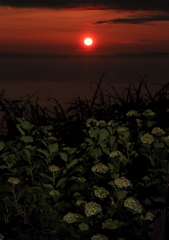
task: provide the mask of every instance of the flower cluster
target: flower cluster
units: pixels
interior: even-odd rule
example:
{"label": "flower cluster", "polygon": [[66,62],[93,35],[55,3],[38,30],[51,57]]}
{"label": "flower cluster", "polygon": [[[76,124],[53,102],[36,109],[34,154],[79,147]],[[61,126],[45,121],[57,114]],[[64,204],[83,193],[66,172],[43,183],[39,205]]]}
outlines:
{"label": "flower cluster", "polygon": [[139,214],[143,212],[143,207],[138,200],[132,197],[127,198],[124,202],[124,205],[125,207],[130,209],[137,213],[139,213]]}
{"label": "flower cluster", "polygon": [[96,189],[94,191],[95,196],[101,198],[106,198],[109,194],[109,193],[105,188],[101,187],[96,187]]}
{"label": "flower cluster", "polygon": [[134,116],[138,114],[138,111],[133,110],[129,110],[131,111],[127,112],[126,116]]}
{"label": "flower cluster", "polygon": [[93,118],[91,118],[87,120],[86,125],[87,127],[91,127],[96,125],[97,124],[97,120]]}
{"label": "flower cluster", "polygon": [[152,144],[150,143],[154,142],[155,139],[154,138],[151,134],[145,133],[147,134],[142,135],[141,138],[142,143],[147,143]]}
{"label": "flower cluster", "polygon": [[112,152],[108,155],[111,157],[117,157],[120,156],[118,157],[122,156],[122,153],[120,151],[116,150]]}
{"label": "flower cluster", "polygon": [[156,127],[152,129],[152,133],[154,134],[158,134],[165,135],[165,131],[159,127]]}
{"label": "flower cluster", "polygon": [[99,126],[106,126],[107,125],[105,120],[100,120],[98,121],[97,121],[96,125]]}
{"label": "flower cluster", "polygon": [[51,190],[50,193],[51,196],[59,196],[60,194],[61,193],[57,190]]}
{"label": "flower cluster", "polygon": [[101,163],[98,163],[92,167],[92,171],[95,172],[102,173],[106,173],[109,169],[107,166]]}
{"label": "flower cluster", "polygon": [[93,202],[90,202],[85,205],[85,213],[87,217],[89,217],[97,214],[101,212],[102,210],[100,204],[96,204],[98,203],[91,201]]}
{"label": "flower cluster", "polygon": [[78,217],[78,215],[74,213],[70,212],[63,217],[63,221],[67,222],[68,223],[73,223],[77,221]]}
{"label": "flower cluster", "polygon": [[115,185],[119,188],[124,188],[132,186],[132,185],[131,181],[124,177],[120,177],[122,178],[118,178],[113,181],[115,181]]}
{"label": "flower cluster", "polygon": [[10,177],[8,180],[8,182],[14,184],[15,185],[19,184],[20,180],[20,179],[14,177]]}
{"label": "flower cluster", "polygon": [[108,125],[111,126],[112,125],[116,125],[117,124],[115,120],[110,120],[109,122],[108,120]]}
{"label": "flower cluster", "polygon": [[79,227],[81,231],[86,231],[90,228],[89,227],[86,223],[83,223],[79,224]]}
{"label": "flower cluster", "polygon": [[98,234],[96,235],[92,235],[94,236],[90,239],[93,240],[108,240],[110,238],[108,238],[104,235]]}
{"label": "flower cluster", "polygon": [[156,114],[150,109],[148,109],[144,111],[143,114],[143,115],[148,116],[154,116]]}
{"label": "flower cluster", "polygon": [[116,130],[119,132],[122,132],[129,131],[129,128],[127,127],[120,127]]}
{"label": "flower cluster", "polygon": [[155,215],[148,211],[148,213],[147,211],[145,216],[141,215],[141,217],[144,221],[145,220],[153,221],[153,220],[155,216]]}
{"label": "flower cluster", "polygon": [[80,204],[86,204],[86,201],[82,200],[77,200],[75,205],[80,206],[82,205]]}
{"label": "flower cluster", "polygon": [[49,165],[49,170],[52,172],[56,172],[60,170],[60,168],[58,166],[52,165],[50,167]]}
{"label": "flower cluster", "polygon": [[121,228],[122,222],[120,222],[117,220],[107,219],[106,221],[102,223],[102,229],[110,229],[110,230],[114,229],[118,229],[120,226]]}
{"label": "flower cluster", "polygon": [[147,181],[151,180],[147,175],[143,177],[142,180]]}

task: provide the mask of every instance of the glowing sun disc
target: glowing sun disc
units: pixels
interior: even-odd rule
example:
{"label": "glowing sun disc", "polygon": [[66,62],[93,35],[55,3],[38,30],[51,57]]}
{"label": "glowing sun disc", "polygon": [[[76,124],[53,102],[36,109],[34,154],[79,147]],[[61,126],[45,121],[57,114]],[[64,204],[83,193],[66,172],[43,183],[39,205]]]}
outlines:
{"label": "glowing sun disc", "polygon": [[85,38],[84,40],[84,44],[88,46],[92,45],[93,41],[91,38]]}

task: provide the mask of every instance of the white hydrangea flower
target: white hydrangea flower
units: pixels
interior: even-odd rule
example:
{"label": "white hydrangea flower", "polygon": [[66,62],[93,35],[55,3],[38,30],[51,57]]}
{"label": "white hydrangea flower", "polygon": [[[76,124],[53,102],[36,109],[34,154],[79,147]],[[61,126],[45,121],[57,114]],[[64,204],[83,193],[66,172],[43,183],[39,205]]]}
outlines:
{"label": "white hydrangea flower", "polygon": [[120,228],[122,224],[123,223],[117,220],[112,220],[111,218],[109,219],[108,219],[104,222],[102,224],[102,229],[110,229],[111,230]]}
{"label": "white hydrangea flower", "polygon": [[131,181],[124,177],[121,177],[114,180],[115,181],[115,185],[119,188],[124,188],[132,186],[132,185]]}
{"label": "white hydrangea flower", "polygon": [[116,150],[112,152],[108,155],[111,157],[117,157],[117,156],[121,157],[122,155],[122,153],[120,151]]}
{"label": "white hydrangea flower", "polygon": [[98,234],[96,235],[92,235],[94,236],[90,239],[93,240],[109,240],[109,238],[104,235]]}
{"label": "white hydrangea flower", "polygon": [[127,112],[126,115],[127,116],[135,116],[135,115],[139,113],[137,112],[139,111],[131,110]]}
{"label": "white hydrangea flower", "polygon": [[52,172],[56,172],[60,170],[60,168],[58,166],[52,165],[50,167],[49,165],[49,170]]}
{"label": "white hydrangea flower", "polygon": [[109,169],[107,166],[101,163],[98,163],[92,167],[92,171],[95,172],[102,173],[106,173]]}
{"label": "white hydrangea flower", "polygon": [[116,130],[120,133],[121,132],[129,131],[129,128],[127,127],[120,127]]}
{"label": "white hydrangea flower", "polygon": [[101,206],[99,205],[101,204],[97,204],[97,203],[92,201],[92,202],[87,203],[85,206],[85,213],[87,217],[89,217],[97,214],[101,212],[102,210]]}
{"label": "white hydrangea flower", "polygon": [[96,125],[99,126],[106,126],[107,125],[105,120],[100,120],[98,121],[97,121]]}
{"label": "white hydrangea flower", "polygon": [[138,200],[132,197],[127,198],[124,202],[124,205],[125,207],[130,209],[136,213],[140,213],[139,214],[143,212],[143,207]]}
{"label": "white hydrangea flower", "polygon": [[86,223],[83,223],[79,224],[79,227],[81,231],[86,231],[90,228],[89,227]]}
{"label": "white hydrangea flower", "polygon": [[8,182],[13,184],[16,185],[20,183],[20,179],[19,178],[11,177],[8,179]]}
{"label": "white hydrangea flower", "polygon": [[67,222],[68,223],[73,223],[77,221],[78,217],[78,215],[74,213],[70,212],[68,213],[63,217],[63,221]]}
{"label": "white hydrangea flower", "polygon": [[159,127],[156,127],[152,129],[152,133],[154,134],[158,134],[165,135],[165,131]]}
{"label": "white hydrangea flower", "polygon": [[155,216],[156,215],[152,214],[149,210],[148,213],[147,211],[145,216],[141,215],[141,218],[144,220],[154,221],[153,220]]}
{"label": "white hydrangea flower", "polygon": [[110,127],[113,123],[113,125],[117,122],[114,120],[110,120],[109,122],[108,120],[108,124]]}
{"label": "white hydrangea flower", "polygon": [[96,187],[96,189],[94,191],[95,196],[101,198],[106,198],[109,194],[109,193],[105,188],[101,187]]}
{"label": "white hydrangea flower", "polygon": [[144,111],[143,114],[143,115],[148,116],[154,116],[156,114],[150,109],[148,109]]}
{"label": "white hydrangea flower", "polygon": [[87,128],[88,127],[95,126],[97,124],[97,120],[93,118],[89,118],[86,123]]}
{"label": "white hydrangea flower", "polygon": [[142,134],[141,139],[142,143],[149,143],[150,144],[156,140],[154,138],[151,134],[147,133],[143,135]]}

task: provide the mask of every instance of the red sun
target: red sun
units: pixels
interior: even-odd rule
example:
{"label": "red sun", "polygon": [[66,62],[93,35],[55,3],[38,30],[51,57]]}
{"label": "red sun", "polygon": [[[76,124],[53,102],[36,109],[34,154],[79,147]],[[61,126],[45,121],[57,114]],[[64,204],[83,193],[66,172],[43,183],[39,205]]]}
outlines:
{"label": "red sun", "polygon": [[88,37],[89,38],[85,38],[84,40],[84,44],[88,46],[92,45],[93,44],[93,40],[92,39]]}

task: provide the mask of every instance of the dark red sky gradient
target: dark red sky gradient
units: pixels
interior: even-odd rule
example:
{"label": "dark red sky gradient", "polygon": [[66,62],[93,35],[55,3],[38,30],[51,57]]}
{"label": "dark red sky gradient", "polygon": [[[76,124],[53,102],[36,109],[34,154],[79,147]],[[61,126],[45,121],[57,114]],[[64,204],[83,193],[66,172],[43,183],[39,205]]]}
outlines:
{"label": "dark red sky gradient", "polygon": [[[104,81],[106,83],[118,86],[128,85],[129,80],[137,77],[134,71],[138,71],[141,76],[148,75],[151,82],[158,82],[162,73],[169,70],[169,5],[167,1],[161,1],[161,4],[155,0],[152,8],[144,1],[138,1],[134,8],[129,0],[127,5],[124,1],[94,1],[98,4],[93,5],[93,1],[90,1],[88,5],[79,6],[76,1],[72,1],[71,7],[67,5],[68,1],[63,1],[64,5],[52,5],[56,1],[49,0],[48,3],[43,3],[39,9],[38,1],[25,1],[6,1],[6,5],[0,0],[0,89],[7,89],[6,97],[20,97],[28,93],[32,93],[38,89],[43,88],[42,92],[48,91],[44,89],[49,87],[52,96],[62,102],[69,101],[75,97],[78,92],[81,97],[92,95],[90,88],[90,84],[93,80],[98,82],[104,71],[108,71]],[[93,40],[93,45],[89,46],[85,46],[83,42],[85,37],[91,37]],[[169,79],[169,72],[165,73],[160,83],[166,83]]]}

